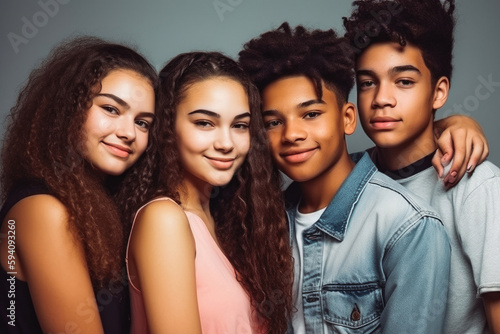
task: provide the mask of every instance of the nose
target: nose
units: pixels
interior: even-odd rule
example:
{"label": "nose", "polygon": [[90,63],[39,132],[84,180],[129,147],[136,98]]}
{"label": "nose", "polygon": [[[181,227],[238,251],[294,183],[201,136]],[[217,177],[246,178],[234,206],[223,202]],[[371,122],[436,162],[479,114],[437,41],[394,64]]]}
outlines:
{"label": "nose", "polygon": [[303,140],[307,138],[307,131],[305,131],[303,127],[300,123],[298,119],[296,120],[287,120],[284,125],[283,129],[282,138],[282,142],[285,143],[292,143],[294,142]]}
{"label": "nose", "polygon": [[396,100],[394,96],[390,85],[388,84],[380,83],[375,93],[374,99],[373,99],[372,103],[372,107],[374,108],[395,107],[396,103]]}
{"label": "nose", "polygon": [[234,147],[234,143],[229,129],[219,129],[218,133],[217,131],[217,136],[214,142],[214,146],[215,150],[225,153],[228,153],[232,151]]}
{"label": "nose", "polygon": [[128,117],[121,117],[120,121],[119,119],[118,125],[116,129],[116,135],[121,139],[128,142],[131,142],[135,140],[136,134],[135,120]]}

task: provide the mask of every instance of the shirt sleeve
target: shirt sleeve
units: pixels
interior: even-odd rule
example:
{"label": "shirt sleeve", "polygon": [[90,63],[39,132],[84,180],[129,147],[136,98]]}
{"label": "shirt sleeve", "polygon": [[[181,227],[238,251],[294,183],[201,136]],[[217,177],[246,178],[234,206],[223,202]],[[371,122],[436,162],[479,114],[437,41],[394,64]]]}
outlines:
{"label": "shirt sleeve", "polygon": [[470,262],[478,296],[485,293],[500,291],[500,205],[499,201],[500,197],[500,178],[497,176],[487,179],[473,189],[470,189],[470,193],[464,197],[460,212],[456,216],[458,236],[462,246],[463,251]]}
{"label": "shirt sleeve", "polygon": [[447,299],[450,262],[450,243],[444,228],[439,220],[432,217],[424,216],[400,234],[397,240],[388,246],[383,263],[383,268],[386,278],[384,293],[385,307],[381,316],[382,333],[406,333],[439,334],[443,333]]}

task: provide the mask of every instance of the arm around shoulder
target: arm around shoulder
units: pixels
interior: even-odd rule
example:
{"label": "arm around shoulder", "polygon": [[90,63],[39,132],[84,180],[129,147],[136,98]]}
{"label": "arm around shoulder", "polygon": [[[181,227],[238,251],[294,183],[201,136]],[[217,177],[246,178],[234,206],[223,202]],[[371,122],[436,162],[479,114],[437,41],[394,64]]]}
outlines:
{"label": "arm around shoulder", "polygon": [[201,333],[201,327],[198,309],[195,272],[195,242],[185,213],[178,205],[173,202],[167,200],[153,202],[144,207],[137,216],[130,239],[129,252],[129,266],[133,268],[136,277],[132,277],[134,283],[142,293],[148,325],[151,332],[172,333]]}
{"label": "arm around shoulder", "polygon": [[26,198],[16,204],[7,215],[7,219],[15,220],[16,228],[16,249],[19,278],[27,282],[39,322],[44,332],[61,332],[76,331],[98,333],[103,333],[101,322],[81,242],[77,240],[69,227],[68,215],[65,206],[55,197],[48,195],[34,195]]}
{"label": "arm around shoulder", "polygon": [[[471,118],[464,115],[453,115],[434,122],[434,127],[438,149],[433,159],[433,164],[439,175],[444,177],[444,183],[450,187],[455,186],[466,172],[472,172],[477,165],[482,163],[487,157],[489,153],[488,143],[481,127],[476,121]],[[446,166],[453,160],[449,175],[442,175],[444,170],[442,166]]]}

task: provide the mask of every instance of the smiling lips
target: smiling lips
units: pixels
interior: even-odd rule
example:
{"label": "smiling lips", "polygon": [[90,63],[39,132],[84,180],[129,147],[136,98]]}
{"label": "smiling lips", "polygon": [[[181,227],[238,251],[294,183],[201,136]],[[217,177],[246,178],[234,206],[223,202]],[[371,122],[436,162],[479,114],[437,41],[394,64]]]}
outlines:
{"label": "smiling lips", "polygon": [[121,158],[127,158],[132,152],[132,150],[130,148],[115,144],[114,144],[103,142],[103,143],[108,150],[109,151],[114,155],[115,155]]}
{"label": "smiling lips", "polygon": [[223,158],[211,157],[205,156],[205,157],[212,166],[217,169],[224,170],[230,169],[233,165],[236,158]]}
{"label": "smiling lips", "polygon": [[370,123],[374,129],[386,130],[390,130],[396,127],[400,120],[390,117],[375,117],[370,120]]}
{"label": "smiling lips", "polygon": [[294,164],[299,163],[305,162],[306,161],[316,152],[317,148],[313,148],[311,149],[290,150],[280,154],[280,155],[286,162]]}

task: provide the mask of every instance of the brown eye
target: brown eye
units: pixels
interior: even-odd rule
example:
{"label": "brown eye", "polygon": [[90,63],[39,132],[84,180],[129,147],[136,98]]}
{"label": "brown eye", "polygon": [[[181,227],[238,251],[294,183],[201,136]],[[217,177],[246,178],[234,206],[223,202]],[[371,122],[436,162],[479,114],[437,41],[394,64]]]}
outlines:
{"label": "brown eye", "polygon": [[111,114],[115,114],[118,115],[119,113],[119,112],[115,107],[109,106],[102,106],[101,108],[105,110],[107,112]]}
{"label": "brown eye", "polygon": [[320,114],[319,112],[309,112],[303,117],[306,119],[312,119],[316,118],[321,115]]}
{"label": "brown eye", "polygon": [[280,125],[281,123],[281,121],[277,120],[271,120],[267,122],[265,122],[265,125],[266,129],[270,129]]}

